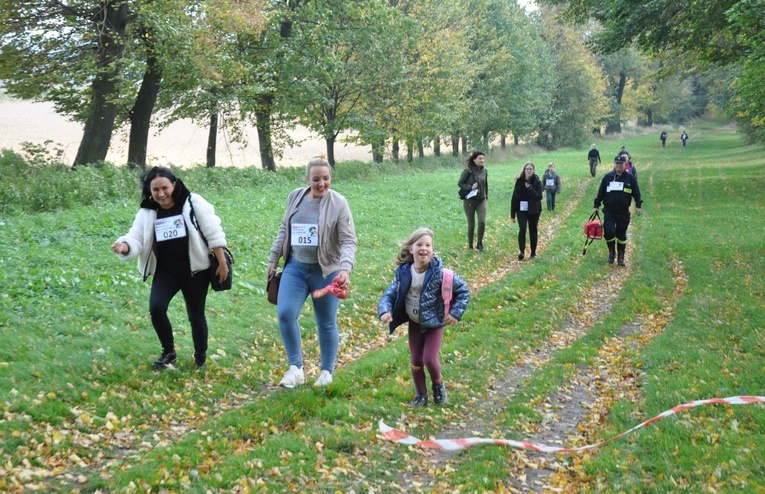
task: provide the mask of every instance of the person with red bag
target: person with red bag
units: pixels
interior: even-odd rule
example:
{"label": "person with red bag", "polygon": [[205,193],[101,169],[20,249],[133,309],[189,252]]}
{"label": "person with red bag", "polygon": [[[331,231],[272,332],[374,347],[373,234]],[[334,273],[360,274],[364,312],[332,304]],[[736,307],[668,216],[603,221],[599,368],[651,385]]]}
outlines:
{"label": "person with red bag", "polygon": [[627,157],[620,154],[614,158],[614,170],[606,174],[602,179],[597,196],[594,201],[593,214],[598,212],[601,203],[604,211],[603,226],[603,236],[606,241],[609,250],[608,263],[612,264],[618,255],[618,266],[626,266],[625,259],[625,254],[627,239],[626,233],[630,222],[630,213],[629,209],[633,198],[636,204],[636,212],[638,216],[642,215],[642,200],[637,179],[633,174],[626,172],[625,168]]}

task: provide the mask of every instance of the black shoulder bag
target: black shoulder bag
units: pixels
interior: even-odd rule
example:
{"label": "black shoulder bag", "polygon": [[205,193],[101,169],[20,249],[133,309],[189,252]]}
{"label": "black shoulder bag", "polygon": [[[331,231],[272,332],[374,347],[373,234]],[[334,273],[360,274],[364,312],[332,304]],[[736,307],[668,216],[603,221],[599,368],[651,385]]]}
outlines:
{"label": "black shoulder bag", "polygon": [[[230,290],[232,287],[233,271],[232,266],[234,263],[233,255],[228,248],[224,246],[223,249],[226,262],[229,270],[228,277],[221,283],[218,276],[216,274],[219,264],[217,257],[212,253],[209,254],[210,264],[210,282],[211,286],[214,291],[221,291]],[[191,196],[189,196],[189,201],[191,208],[191,218],[193,226],[198,230],[204,242],[209,250],[209,244],[205,236],[199,227],[194,210],[193,203],[191,200]]]}

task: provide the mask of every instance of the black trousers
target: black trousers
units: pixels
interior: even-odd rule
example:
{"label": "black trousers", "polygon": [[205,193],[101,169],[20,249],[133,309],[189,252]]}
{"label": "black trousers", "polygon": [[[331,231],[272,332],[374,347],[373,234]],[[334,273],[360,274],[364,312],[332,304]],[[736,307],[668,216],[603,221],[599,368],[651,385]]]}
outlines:
{"label": "black trousers", "polygon": [[629,211],[622,213],[616,213],[604,208],[603,230],[605,242],[612,242],[616,240],[618,244],[626,245],[627,237],[627,231],[630,221],[630,215]]}
{"label": "black trousers", "polygon": [[180,290],[183,295],[190,324],[194,345],[195,357],[205,357],[208,346],[208,327],[205,314],[205,307],[210,277],[209,269],[198,272],[192,277],[190,273],[182,274],[174,273],[158,268],[153,277],[149,305],[151,320],[164,352],[174,351],[174,341],[172,325],[167,315],[169,303]]}
{"label": "black trousers", "polygon": [[536,254],[536,251],[538,239],[538,224],[541,213],[531,214],[524,212],[518,212],[517,216],[519,228],[518,236],[519,252],[524,254],[526,243],[526,237],[527,223],[528,226],[531,254]]}

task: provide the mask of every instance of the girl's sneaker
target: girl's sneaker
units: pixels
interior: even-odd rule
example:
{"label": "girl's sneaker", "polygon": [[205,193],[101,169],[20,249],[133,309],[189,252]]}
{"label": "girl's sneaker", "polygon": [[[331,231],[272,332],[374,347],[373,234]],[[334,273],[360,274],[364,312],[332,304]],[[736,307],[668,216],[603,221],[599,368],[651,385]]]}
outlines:
{"label": "girl's sneaker", "polygon": [[445,404],[447,400],[447,395],[444,382],[442,381],[436,384],[434,383],[432,387],[434,404]]}
{"label": "girl's sneaker", "polygon": [[428,395],[426,394],[420,394],[418,393],[415,397],[410,403],[411,406],[416,407],[423,406],[427,406],[428,402]]}

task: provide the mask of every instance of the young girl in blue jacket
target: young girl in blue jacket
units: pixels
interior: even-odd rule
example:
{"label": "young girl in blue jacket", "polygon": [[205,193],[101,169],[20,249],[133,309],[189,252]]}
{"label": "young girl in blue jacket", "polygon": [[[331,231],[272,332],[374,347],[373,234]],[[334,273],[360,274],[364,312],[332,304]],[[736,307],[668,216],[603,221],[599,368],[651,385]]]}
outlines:
{"label": "young girl in blue jacket", "polygon": [[388,323],[391,334],[399,326],[407,321],[411,368],[416,394],[411,406],[427,406],[428,400],[425,366],[431,378],[434,404],[445,404],[447,398],[438,357],[443,339],[443,326],[455,324],[462,318],[470,298],[469,286],[455,272],[453,276],[451,305],[447,313],[442,293],[444,271],[441,260],[433,252],[433,232],[427,228],[419,228],[405,240],[397,257],[394,281],[384,292],[378,305],[378,316],[383,323]]}

